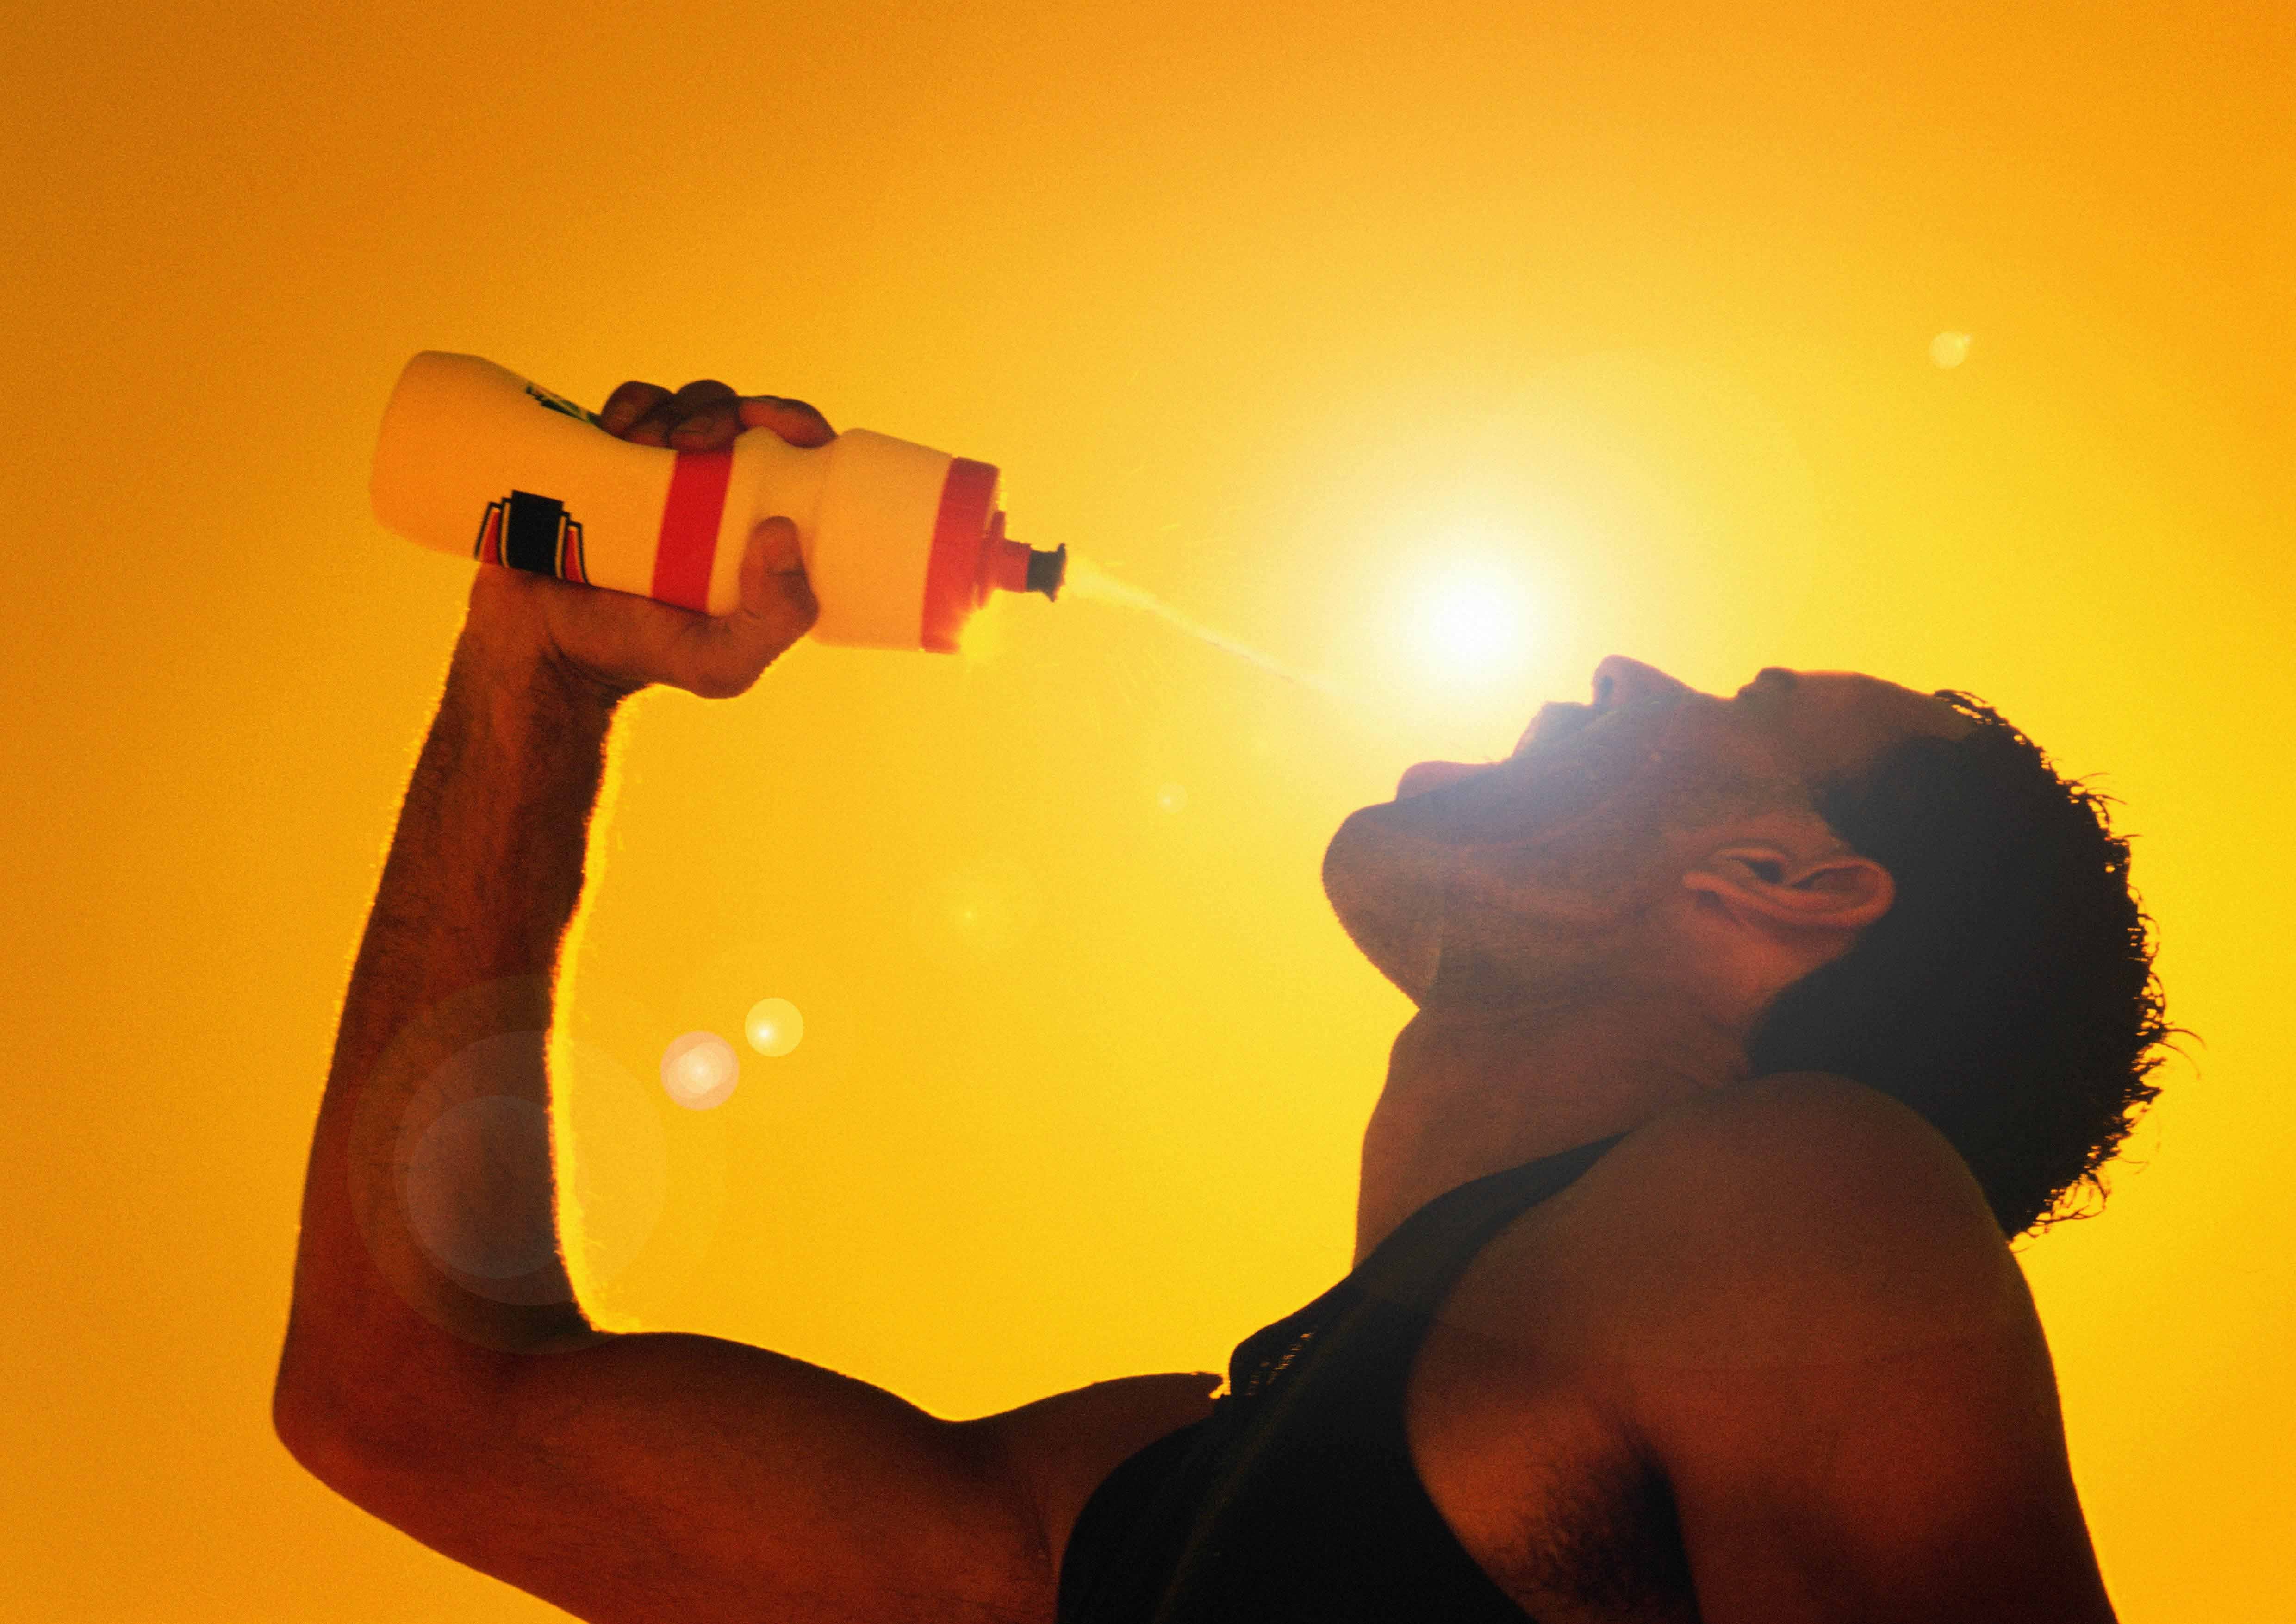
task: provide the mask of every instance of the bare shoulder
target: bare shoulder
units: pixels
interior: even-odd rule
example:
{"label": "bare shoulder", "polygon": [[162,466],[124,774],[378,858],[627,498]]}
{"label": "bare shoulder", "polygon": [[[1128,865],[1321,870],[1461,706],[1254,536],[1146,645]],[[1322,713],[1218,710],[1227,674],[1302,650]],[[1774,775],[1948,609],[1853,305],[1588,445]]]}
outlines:
{"label": "bare shoulder", "polygon": [[1975,1180],[1948,1142],[1899,1102],[1841,1077],[1795,1073],[1760,1079],[1677,1109],[1630,1135],[1561,1202],[1545,1237],[1589,1310],[1578,1322],[1603,1342],[1602,1356],[1630,1362],[1711,1358],[1718,1346],[1745,1360],[1882,1356],[1970,1335],[2021,1341],[2038,1335],[2021,1277]]}
{"label": "bare shoulder", "polygon": [[2110,1620],[2111,1614],[2070,1474],[2046,1341],[2022,1275],[1973,1178],[1948,1143],[1900,1103],[1841,1078],[1792,1076],[1764,1079],[1652,1123],[1618,1147],[1610,1203],[1625,1235],[1609,1321],[1597,1326],[1611,1406],[1670,1487],[1703,1618],[1711,1620],[1800,1618]]}
{"label": "bare shoulder", "polygon": [[[1431,1474],[1431,1491],[1477,1555],[1557,1549],[1557,1530],[1648,1527],[1616,1514],[1573,1526],[1563,1518],[1601,1470],[1657,1485],[1703,1619],[2110,1620],[2069,1469],[2046,1341],[2021,1275],[1973,1178],[1948,1144],[1898,1103],[1841,1078],[1796,1075],[1765,1079],[1669,1112],[1628,1136],[1571,1187],[1525,1215],[1475,1267],[1484,1284],[1467,1300],[1478,1397],[1455,1431],[1500,1440],[1453,1464],[1450,1498]],[[1588,1469],[1574,1485],[1539,1478],[1554,1438],[1584,1435]],[[1517,1571],[1554,1585],[1554,1565]]]}
{"label": "bare shoulder", "polygon": [[1748,1212],[1786,1220],[1798,1213],[1820,1222],[1917,1218],[1997,1235],[1981,1193],[1957,1153],[1934,1128],[1898,1100],[1849,1079],[1824,1073],[1790,1073],[1768,1077],[1711,1094],[1660,1117],[1627,1138],[1615,1159],[1620,1169],[1662,1171],[1669,1184],[1686,1184],[1709,1195],[1726,1185],[1742,1192],[1737,1203]]}

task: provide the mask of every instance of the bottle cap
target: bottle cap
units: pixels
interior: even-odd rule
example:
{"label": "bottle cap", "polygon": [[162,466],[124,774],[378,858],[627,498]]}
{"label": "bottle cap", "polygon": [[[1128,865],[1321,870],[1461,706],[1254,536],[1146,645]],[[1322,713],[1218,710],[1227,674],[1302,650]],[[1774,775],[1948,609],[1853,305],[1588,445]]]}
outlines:
{"label": "bottle cap", "polygon": [[1066,548],[1042,553],[1004,536],[1005,516],[996,504],[999,472],[993,465],[954,458],[943,486],[928,567],[921,628],[921,646],[935,652],[955,652],[964,623],[996,590],[1033,591],[1054,600],[1065,577]]}
{"label": "bottle cap", "polygon": [[996,589],[1021,592],[1037,592],[1055,602],[1064,579],[1067,559],[1065,545],[1050,552],[1036,550],[1003,536],[1004,515],[1000,513],[992,521],[988,542],[990,585]]}

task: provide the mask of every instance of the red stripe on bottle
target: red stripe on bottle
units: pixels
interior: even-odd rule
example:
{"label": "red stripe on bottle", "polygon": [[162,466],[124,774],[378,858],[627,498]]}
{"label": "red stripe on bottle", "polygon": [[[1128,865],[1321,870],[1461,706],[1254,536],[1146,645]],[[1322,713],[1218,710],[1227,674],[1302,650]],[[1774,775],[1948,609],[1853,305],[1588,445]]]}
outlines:
{"label": "red stripe on bottle", "polygon": [[663,602],[705,612],[718,537],[733,461],[731,450],[709,453],[677,453],[663,511],[650,596]]}

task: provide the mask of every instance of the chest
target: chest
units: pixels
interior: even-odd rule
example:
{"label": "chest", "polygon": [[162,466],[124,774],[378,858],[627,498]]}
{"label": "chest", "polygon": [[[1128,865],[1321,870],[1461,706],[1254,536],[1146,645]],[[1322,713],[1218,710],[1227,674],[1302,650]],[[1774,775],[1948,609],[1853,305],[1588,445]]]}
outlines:
{"label": "chest", "polygon": [[1423,1488],[1467,1553],[1538,1624],[1680,1624],[1698,1617],[1673,1503],[1662,1473],[1638,1448],[1602,1389],[1562,1351],[1577,1342],[1572,1327],[1524,1316],[1517,1305],[1496,1316],[1480,1294],[1505,1289],[1507,1271],[1477,1267],[1463,1280],[1418,1349],[1405,1391],[1405,1431]]}

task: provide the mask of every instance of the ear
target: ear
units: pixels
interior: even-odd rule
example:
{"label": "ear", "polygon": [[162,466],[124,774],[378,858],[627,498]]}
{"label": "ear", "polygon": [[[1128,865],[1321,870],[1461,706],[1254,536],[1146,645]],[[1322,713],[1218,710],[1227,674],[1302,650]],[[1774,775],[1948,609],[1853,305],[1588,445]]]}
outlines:
{"label": "ear", "polygon": [[1781,932],[1857,932],[1883,916],[1894,901],[1894,882],[1887,870],[1873,859],[1840,848],[1817,853],[1798,852],[1787,843],[1756,841],[1736,843],[1717,849],[1683,876],[1684,888],[1700,893],[1700,905],[1721,911],[1741,924]]}

